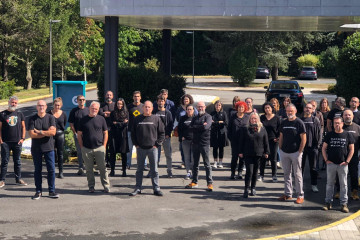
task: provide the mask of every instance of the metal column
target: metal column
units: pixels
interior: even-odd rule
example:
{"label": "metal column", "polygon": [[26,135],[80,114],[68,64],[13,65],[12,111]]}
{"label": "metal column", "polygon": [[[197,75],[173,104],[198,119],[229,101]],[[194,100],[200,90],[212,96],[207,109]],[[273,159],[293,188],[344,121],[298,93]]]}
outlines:
{"label": "metal column", "polygon": [[[104,80],[104,93],[110,89],[114,94],[114,102],[118,97],[118,35],[119,17],[105,17],[105,64],[104,69],[105,73]],[[105,96],[99,96],[101,100]]]}
{"label": "metal column", "polygon": [[163,31],[163,35],[162,39],[163,43],[162,52],[162,69],[165,74],[171,75],[171,29],[164,29]]}

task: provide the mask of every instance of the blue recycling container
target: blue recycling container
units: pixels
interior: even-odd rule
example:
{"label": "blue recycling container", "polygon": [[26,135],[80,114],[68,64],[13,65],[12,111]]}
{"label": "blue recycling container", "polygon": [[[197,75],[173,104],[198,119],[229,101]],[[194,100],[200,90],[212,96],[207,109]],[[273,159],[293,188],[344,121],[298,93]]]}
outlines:
{"label": "blue recycling container", "polygon": [[[58,97],[62,97],[63,105],[62,110],[66,112],[67,117],[69,117],[70,112],[73,108],[77,106],[77,96],[82,94],[85,98],[86,96],[86,87],[87,81],[68,81],[64,80],[66,81],[53,81],[53,100]],[[69,125],[67,124],[66,128]]]}

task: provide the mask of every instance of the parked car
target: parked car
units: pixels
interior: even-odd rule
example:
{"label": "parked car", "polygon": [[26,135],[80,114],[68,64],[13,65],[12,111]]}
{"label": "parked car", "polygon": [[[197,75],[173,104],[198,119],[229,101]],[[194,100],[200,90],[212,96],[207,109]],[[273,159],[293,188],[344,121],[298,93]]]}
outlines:
{"label": "parked car", "polygon": [[304,99],[304,95],[302,91],[303,87],[300,87],[297,81],[281,80],[277,80],[279,81],[271,81],[269,85],[270,86],[263,87],[268,90],[266,91],[265,96],[266,101],[270,101],[270,99],[274,98],[278,99],[280,103],[282,103],[284,98],[286,97],[290,97],[291,101],[297,108],[299,112],[302,112],[303,108]]}
{"label": "parked car", "polygon": [[269,69],[266,67],[259,66],[256,71],[256,78],[259,79],[257,78],[262,78],[269,79],[270,73]]}
{"label": "parked car", "polygon": [[310,66],[306,66],[302,68],[299,75],[299,79],[310,79],[317,80],[317,72],[315,68]]}

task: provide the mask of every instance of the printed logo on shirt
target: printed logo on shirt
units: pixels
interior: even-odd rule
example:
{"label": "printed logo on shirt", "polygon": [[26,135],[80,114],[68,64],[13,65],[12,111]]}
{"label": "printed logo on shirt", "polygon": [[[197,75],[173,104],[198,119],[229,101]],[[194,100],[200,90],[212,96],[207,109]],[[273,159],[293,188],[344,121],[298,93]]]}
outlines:
{"label": "printed logo on shirt", "polygon": [[140,124],[143,125],[152,125],[155,123],[151,122],[139,122],[139,126]]}
{"label": "printed logo on shirt", "polygon": [[286,126],[284,127],[282,128],[284,129],[296,129],[296,127]]}
{"label": "printed logo on shirt", "polygon": [[7,119],[7,123],[10,125],[8,126],[16,126],[16,125],[18,121],[18,116],[11,116]]}
{"label": "printed logo on shirt", "polygon": [[136,117],[140,115],[141,113],[137,110],[136,109],[133,113],[134,116]]}
{"label": "printed logo on shirt", "polygon": [[329,144],[332,147],[344,147],[346,144],[346,139],[344,138],[331,138]]}

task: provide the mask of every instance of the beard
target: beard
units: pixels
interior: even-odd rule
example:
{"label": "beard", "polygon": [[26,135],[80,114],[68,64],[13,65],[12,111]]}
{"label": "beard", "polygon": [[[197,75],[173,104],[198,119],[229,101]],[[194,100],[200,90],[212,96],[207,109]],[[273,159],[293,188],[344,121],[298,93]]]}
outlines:
{"label": "beard", "polygon": [[296,115],[287,115],[288,118],[291,119],[295,118]]}
{"label": "beard", "polygon": [[199,111],[198,112],[200,116],[205,114],[205,111],[203,110]]}
{"label": "beard", "polygon": [[15,106],[14,106],[9,105],[8,108],[10,111],[14,111],[18,108]]}
{"label": "beard", "polygon": [[106,101],[108,103],[110,103],[112,100],[112,98],[107,98]]}
{"label": "beard", "polygon": [[344,119],[344,122],[348,124],[351,124],[352,122],[352,120],[350,119]]}

